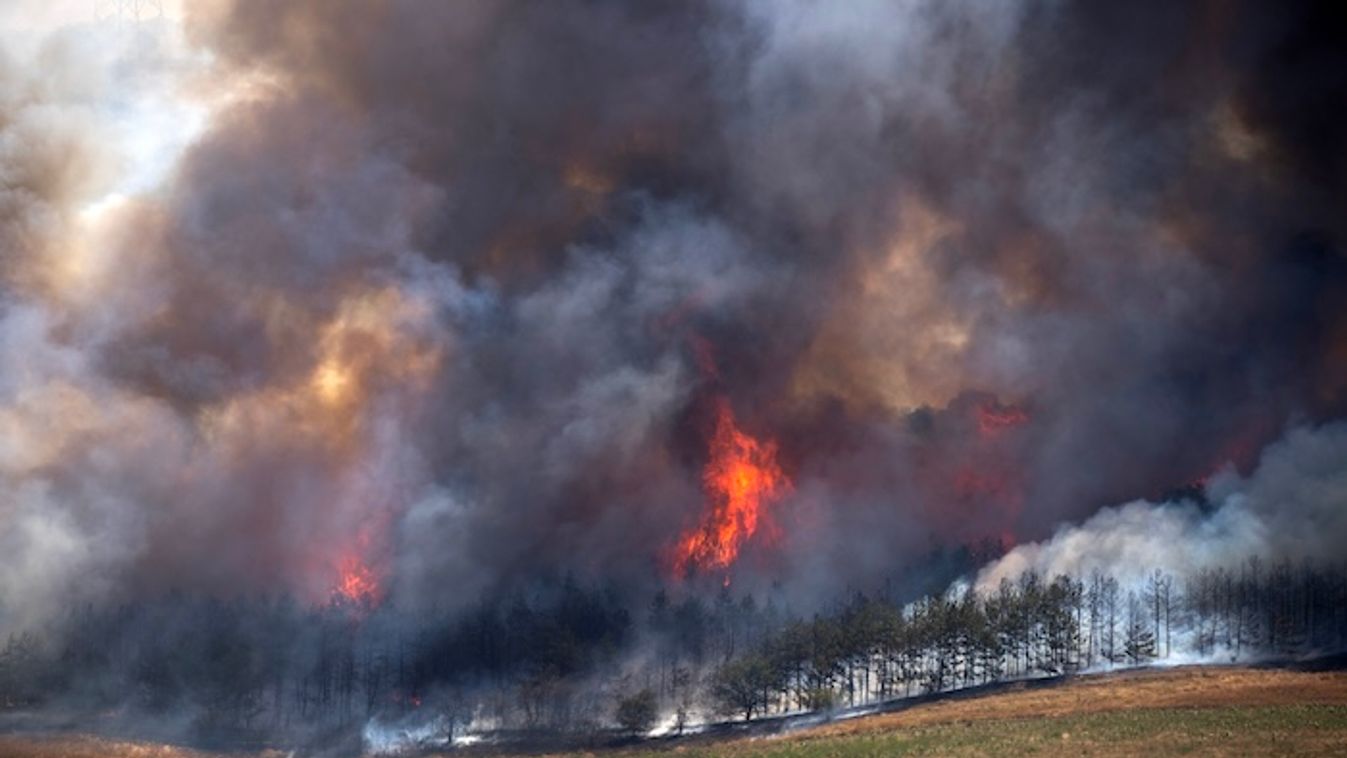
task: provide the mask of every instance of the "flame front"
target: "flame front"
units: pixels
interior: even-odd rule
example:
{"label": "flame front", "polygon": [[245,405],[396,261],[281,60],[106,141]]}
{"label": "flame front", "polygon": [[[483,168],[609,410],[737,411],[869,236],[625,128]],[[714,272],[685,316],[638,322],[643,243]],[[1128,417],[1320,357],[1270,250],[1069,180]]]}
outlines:
{"label": "flame front", "polygon": [[343,600],[358,605],[374,606],[378,604],[381,598],[381,590],[379,582],[372,568],[356,554],[348,554],[342,558],[339,567],[339,575],[337,583],[333,590],[333,600]]}
{"label": "flame front", "polygon": [[709,443],[709,458],[703,473],[703,485],[707,498],[707,510],[699,526],[682,537],[674,550],[674,569],[681,577],[693,570],[726,569],[736,560],[744,543],[753,537],[768,521],[767,506],[791,490],[791,485],[776,460],[776,444],[770,441],[760,441],[739,430],[729,402],[723,400],[717,405],[714,431]]}

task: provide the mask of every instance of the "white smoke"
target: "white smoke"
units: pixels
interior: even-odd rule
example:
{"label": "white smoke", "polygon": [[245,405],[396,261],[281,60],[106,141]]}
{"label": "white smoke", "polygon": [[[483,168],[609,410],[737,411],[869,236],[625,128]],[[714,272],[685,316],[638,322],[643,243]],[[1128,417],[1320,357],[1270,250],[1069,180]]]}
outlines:
{"label": "white smoke", "polygon": [[1347,424],[1336,423],[1317,427],[1295,427],[1278,442],[1268,447],[1255,471],[1246,478],[1226,467],[1204,486],[1208,506],[1189,500],[1155,503],[1143,500],[1103,509],[1080,525],[1062,525],[1049,540],[1020,545],[979,573],[974,585],[980,592],[990,592],[1004,579],[1012,579],[1031,569],[1046,577],[1065,575],[1083,577],[1096,570],[1112,574],[1122,586],[1134,586],[1157,569],[1179,577],[1190,576],[1205,568],[1233,567],[1254,556],[1263,560],[1340,561],[1347,532]]}
{"label": "white smoke", "polygon": [[[204,125],[204,109],[183,99],[183,85],[205,62],[188,47],[172,16],[178,4],[166,3],[168,14],[151,24],[120,24],[97,20],[93,3],[17,0],[0,7],[0,248],[5,259],[0,275],[0,552],[0,629],[21,628],[50,619],[66,604],[110,596],[122,570],[143,544],[145,515],[139,503],[146,491],[167,484],[166,474],[182,445],[178,421],[152,400],[123,392],[100,376],[89,349],[105,337],[107,304],[100,283],[117,266],[104,233],[124,204],[161,186],[184,149]],[[75,467],[82,476],[66,476]]]}

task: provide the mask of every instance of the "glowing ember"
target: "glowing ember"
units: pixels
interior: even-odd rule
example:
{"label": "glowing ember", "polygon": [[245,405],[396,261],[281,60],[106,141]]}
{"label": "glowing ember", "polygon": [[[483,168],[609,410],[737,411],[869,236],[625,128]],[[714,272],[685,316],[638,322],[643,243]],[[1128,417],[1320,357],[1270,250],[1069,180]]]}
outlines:
{"label": "glowing ember", "polygon": [[714,432],[709,443],[709,459],[703,474],[703,485],[708,501],[708,508],[699,526],[682,537],[674,551],[674,568],[678,575],[685,575],[693,569],[726,569],[735,561],[743,544],[757,533],[767,521],[766,506],[791,490],[791,485],[776,461],[776,445],[770,441],[762,442],[742,432],[737,426],[733,411],[723,399],[717,406]]}
{"label": "glowing ember", "polygon": [[346,555],[340,561],[338,582],[333,591],[333,598],[337,601],[344,601],[360,605],[372,606],[377,604],[381,597],[381,589],[374,571],[356,555]]}
{"label": "glowing ember", "polygon": [[1024,425],[1030,420],[1029,414],[1021,408],[992,402],[987,404],[976,406],[976,418],[980,435],[985,439],[993,438],[1012,428]]}

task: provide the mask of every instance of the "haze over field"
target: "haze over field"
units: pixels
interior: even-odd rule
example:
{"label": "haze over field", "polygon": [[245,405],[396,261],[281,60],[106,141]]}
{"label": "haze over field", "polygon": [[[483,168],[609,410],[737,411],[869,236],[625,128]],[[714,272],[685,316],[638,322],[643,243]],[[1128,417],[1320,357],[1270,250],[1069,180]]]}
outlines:
{"label": "haze over field", "polygon": [[[1126,592],[1159,570],[1180,580],[1250,560],[1336,569],[1347,534],[1347,166],[1344,23],[1330,3],[770,2],[487,2],[206,0],[168,3],[140,20],[102,18],[106,4],[21,0],[0,11],[0,635],[36,634],[57,649],[86,614],[191,602],[285,601],[420,635],[515,601],[531,608],[593,591],[576,644],[637,671],[653,649],[640,627],[651,610],[721,594],[787,618],[832,610],[859,592],[901,606],[958,578],[988,594],[1024,573],[1117,576]],[[593,678],[596,663],[583,656],[549,672]],[[416,691],[462,679],[430,663]],[[134,615],[107,628],[155,630],[166,621]],[[730,638],[724,661],[774,626]]]}

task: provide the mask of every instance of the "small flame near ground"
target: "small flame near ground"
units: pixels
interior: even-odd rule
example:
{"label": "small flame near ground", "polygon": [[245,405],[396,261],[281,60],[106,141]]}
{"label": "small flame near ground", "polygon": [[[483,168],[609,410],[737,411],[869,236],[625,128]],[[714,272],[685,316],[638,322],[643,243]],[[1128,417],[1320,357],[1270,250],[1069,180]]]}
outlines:
{"label": "small flame near ground", "polygon": [[735,562],[743,545],[766,526],[771,525],[767,507],[793,488],[777,461],[777,445],[771,441],[761,441],[741,431],[729,402],[722,397],[717,403],[714,430],[708,444],[709,459],[703,472],[703,486],[707,500],[707,508],[699,525],[681,538],[673,551],[673,565],[677,576],[686,576],[695,570],[726,570]]}

